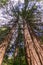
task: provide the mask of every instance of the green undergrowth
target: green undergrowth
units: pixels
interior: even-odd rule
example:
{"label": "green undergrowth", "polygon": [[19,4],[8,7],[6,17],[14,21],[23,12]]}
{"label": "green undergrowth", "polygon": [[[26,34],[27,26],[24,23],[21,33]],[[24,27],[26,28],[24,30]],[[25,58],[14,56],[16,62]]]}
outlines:
{"label": "green undergrowth", "polygon": [[17,56],[16,57],[15,59],[14,56],[14,52],[13,54],[11,58],[10,58],[6,55],[5,55],[2,65],[27,65],[26,62],[25,56],[25,52],[24,48],[19,47],[19,51]]}
{"label": "green undergrowth", "polygon": [[25,57],[25,52],[24,48],[20,47],[19,46],[19,51],[17,57],[15,58],[14,59],[13,65],[27,65]]}
{"label": "green undergrowth", "polygon": [[13,65],[14,59],[13,58],[9,59],[8,58],[7,54],[4,58],[2,65]]}

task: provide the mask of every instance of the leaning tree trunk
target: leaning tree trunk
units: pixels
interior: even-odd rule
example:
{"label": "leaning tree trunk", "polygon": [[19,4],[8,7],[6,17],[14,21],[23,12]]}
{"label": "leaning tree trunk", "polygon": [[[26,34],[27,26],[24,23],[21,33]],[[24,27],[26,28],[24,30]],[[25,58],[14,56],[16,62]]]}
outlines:
{"label": "leaning tree trunk", "polygon": [[[33,44],[35,48],[36,51],[39,58],[40,59],[41,65],[43,65],[43,51],[40,45],[40,39],[39,39],[35,36],[35,34],[34,35],[29,25],[28,28],[29,29],[31,36],[32,39],[34,44]],[[37,38],[37,39],[36,38]],[[37,40],[38,39],[38,40]]]}
{"label": "leaning tree trunk", "polygon": [[0,48],[0,65],[1,65],[4,57],[5,53],[10,41],[15,28],[14,26],[11,31],[9,33],[5,38],[3,42],[1,43]]}
{"label": "leaning tree trunk", "polygon": [[[40,61],[39,55],[38,55],[34,46],[35,41],[33,44],[33,41],[31,37],[30,32],[29,33],[28,28],[26,22],[24,20],[24,34],[25,44],[24,42],[26,56],[27,61],[28,65],[43,65]],[[37,42],[36,44],[38,44]],[[36,47],[37,47],[37,46],[36,45]]]}

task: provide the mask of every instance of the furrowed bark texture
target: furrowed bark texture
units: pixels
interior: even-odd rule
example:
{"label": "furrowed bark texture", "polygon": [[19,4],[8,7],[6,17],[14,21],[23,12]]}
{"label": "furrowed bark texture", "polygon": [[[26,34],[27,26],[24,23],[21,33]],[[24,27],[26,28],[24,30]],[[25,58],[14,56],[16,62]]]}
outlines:
{"label": "furrowed bark texture", "polygon": [[[35,38],[35,33],[34,35],[30,27],[28,25],[28,29],[31,35],[31,39],[32,37],[34,47],[39,58],[41,63],[41,65],[43,65],[43,51],[40,45],[40,41],[36,36]],[[38,39],[38,40],[37,41],[37,39]]]}
{"label": "furrowed bark texture", "polygon": [[[43,52],[36,38],[33,36],[33,40],[32,38],[29,30],[28,29],[26,22],[24,20],[24,25],[23,23],[24,29],[24,35],[25,43],[24,44],[25,48],[26,52],[25,50],[26,55],[27,59],[26,57],[28,64],[29,65],[43,65]],[[33,41],[34,41],[34,42],[33,43]]]}

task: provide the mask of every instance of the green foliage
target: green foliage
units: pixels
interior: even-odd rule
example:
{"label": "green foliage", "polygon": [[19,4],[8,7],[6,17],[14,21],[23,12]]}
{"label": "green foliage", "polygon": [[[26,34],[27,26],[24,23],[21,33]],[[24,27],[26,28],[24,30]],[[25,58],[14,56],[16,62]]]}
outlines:
{"label": "green foliage", "polygon": [[28,0],[24,0],[25,5],[24,10],[25,8],[25,12],[28,5]]}
{"label": "green foliage", "polygon": [[9,27],[1,27],[0,30],[0,44],[2,40],[3,41],[6,35],[9,33],[10,29]]}
{"label": "green foliage", "polygon": [[0,0],[0,3],[4,5],[5,5],[8,0]]}
{"label": "green foliage", "polygon": [[40,0],[35,0],[38,1],[42,1]]}
{"label": "green foliage", "polygon": [[25,55],[24,48],[19,47],[19,51],[18,55],[15,59],[13,65],[28,65],[26,64]]}
{"label": "green foliage", "polygon": [[13,58],[9,59],[8,58],[7,54],[4,58],[2,65],[13,65],[14,59]]}
{"label": "green foliage", "polygon": [[17,57],[15,60],[14,64],[12,65],[28,65],[26,63],[25,56],[21,56],[23,57]]}

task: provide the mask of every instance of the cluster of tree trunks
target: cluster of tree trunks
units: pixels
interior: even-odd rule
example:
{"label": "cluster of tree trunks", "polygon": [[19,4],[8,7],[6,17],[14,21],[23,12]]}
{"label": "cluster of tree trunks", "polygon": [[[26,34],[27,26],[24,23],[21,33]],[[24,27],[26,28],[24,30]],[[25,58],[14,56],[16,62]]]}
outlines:
{"label": "cluster of tree trunks", "polygon": [[23,28],[24,34],[24,42],[25,52],[26,60],[28,65],[43,65],[43,51],[40,45],[39,46],[40,41],[39,43],[40,40],[37,40],[33,33],[31,29],[27,24],[26,21],[23,21],[23,26],[24,30]]}
{"label": "cluster of tree trunks", "polygon": [[[25,51],[25,55],[26,61],[28,65],[43,65],[43,51],[40,45],[40,41],[33,33],[30,26],[29,27],[24,19],[23,23],[23,27],[24,39],[24,43]],[[7,35],[2,43],[1,42],[0,49],[0,65],[1,65],[5,54],[7,48],[12,37],[12,35],[15,29],[15,27],[13,27],[10,31],[8,35]],[[15,59],[18,53],[18,47],[16,47],[15,50],[14,55],[14,59]]]}

